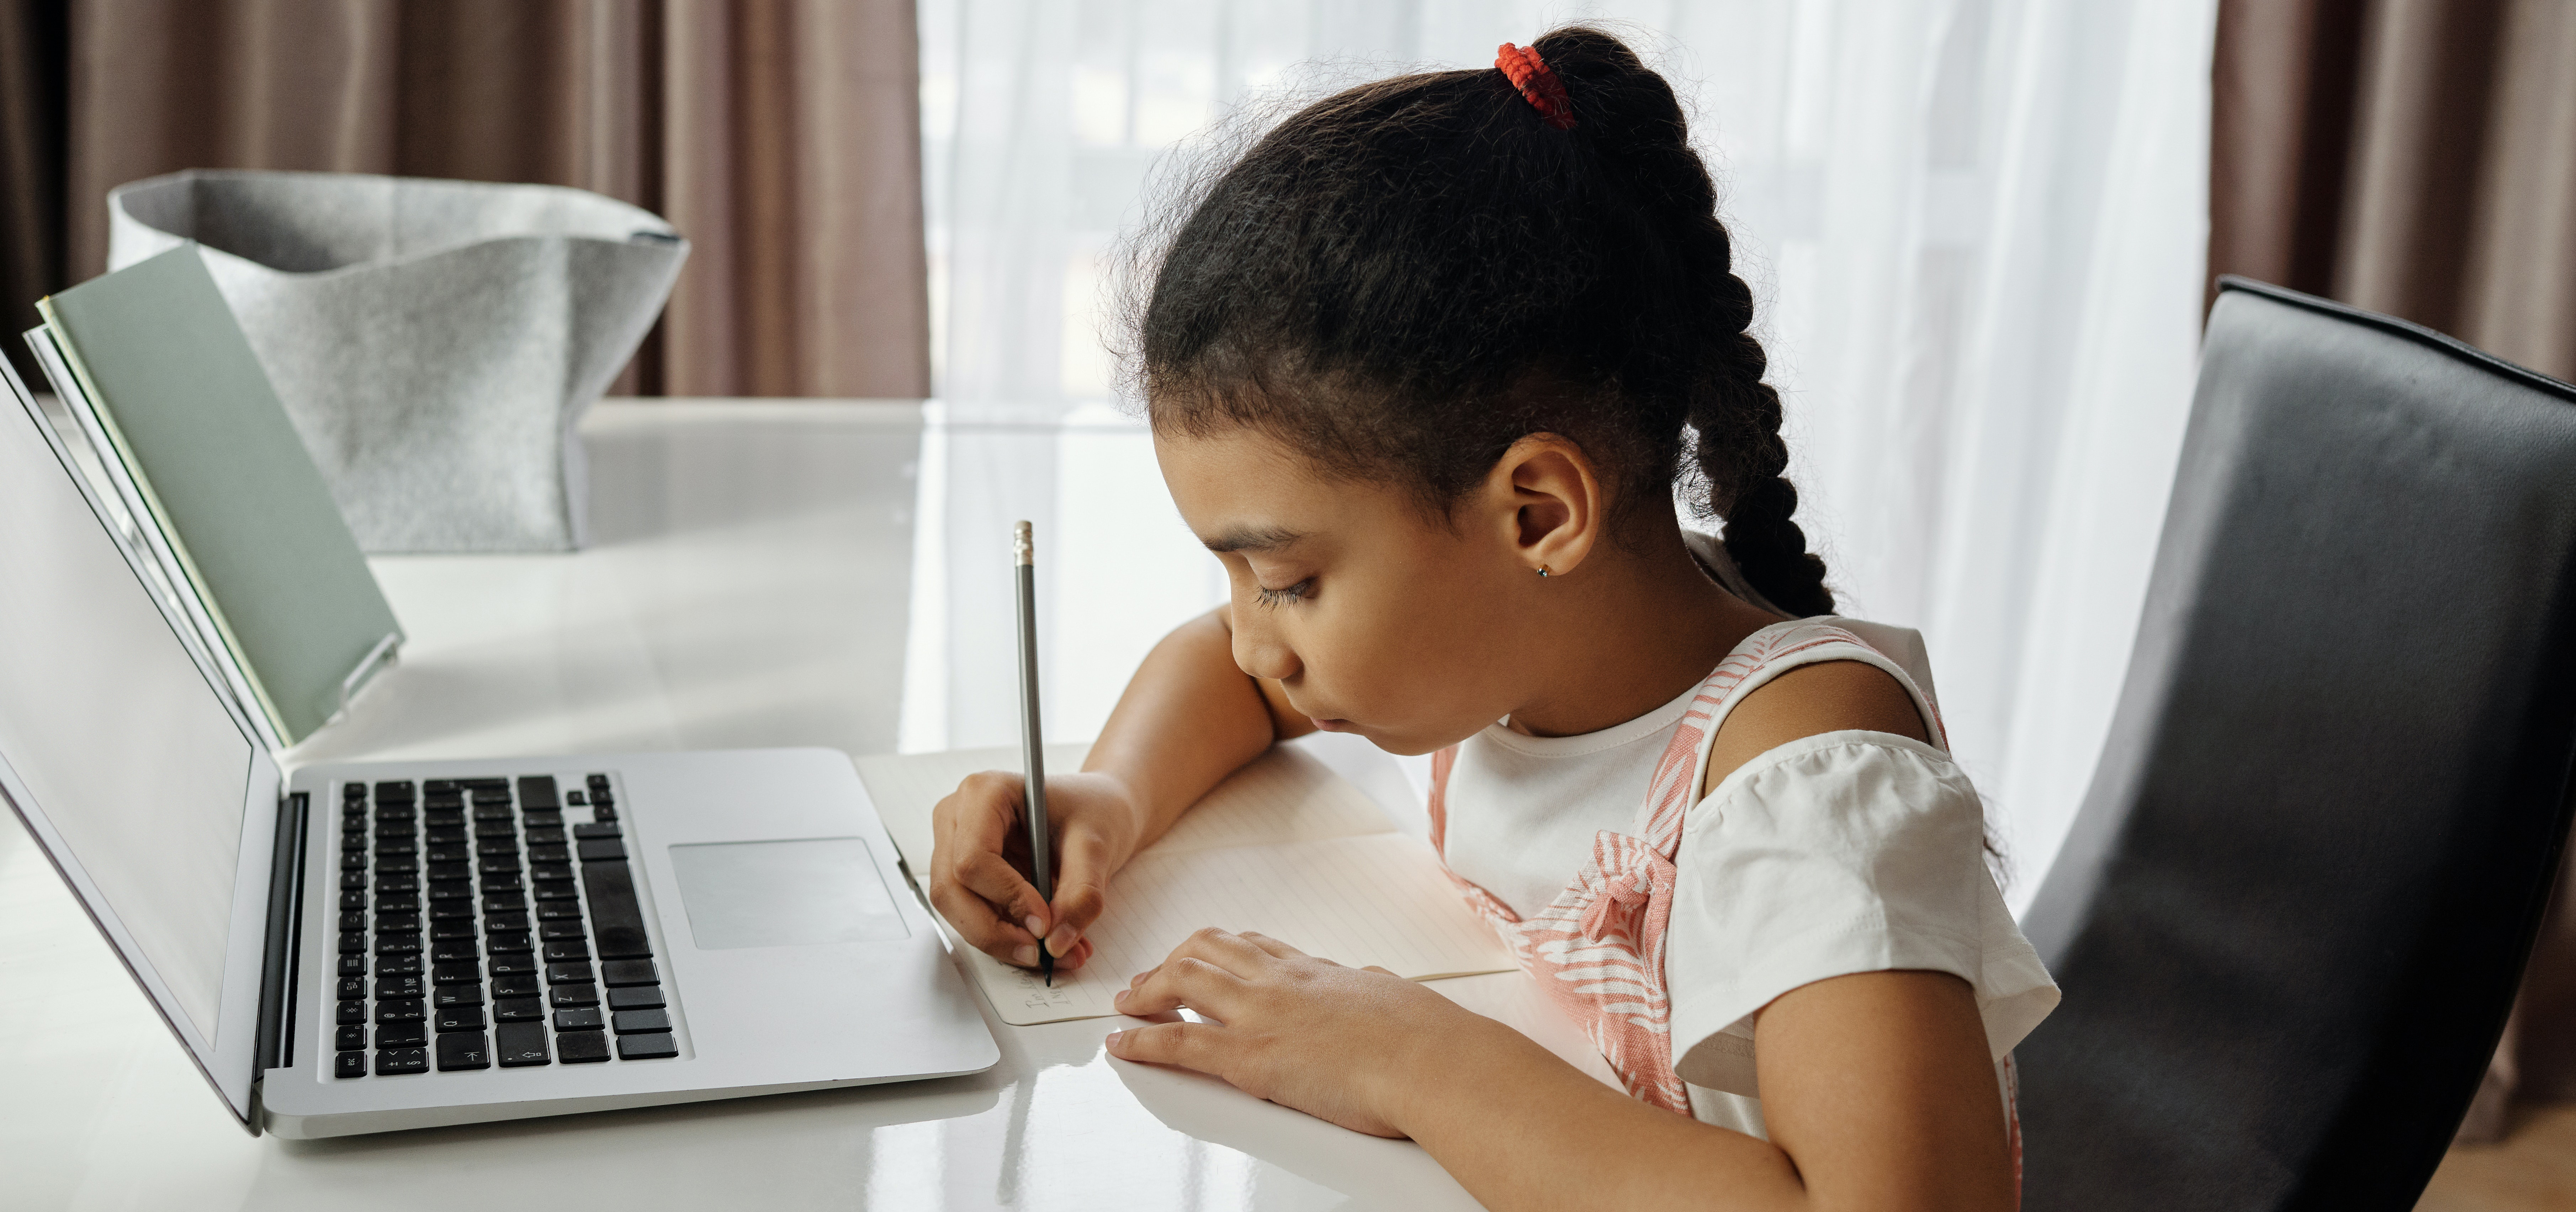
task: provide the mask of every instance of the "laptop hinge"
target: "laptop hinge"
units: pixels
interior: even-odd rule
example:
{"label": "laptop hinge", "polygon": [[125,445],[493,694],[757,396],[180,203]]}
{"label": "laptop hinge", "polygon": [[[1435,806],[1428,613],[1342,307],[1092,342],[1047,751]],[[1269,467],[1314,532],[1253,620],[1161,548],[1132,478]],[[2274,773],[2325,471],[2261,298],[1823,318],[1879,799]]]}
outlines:
{"label": "laptop hinge", "polygon": [[259,1029],[254,1078],[273,1068],[291,1064],[296,982],[300,943],[309,794],[299,791],[285,795],[280,804],[268,901],[259,1010]]}

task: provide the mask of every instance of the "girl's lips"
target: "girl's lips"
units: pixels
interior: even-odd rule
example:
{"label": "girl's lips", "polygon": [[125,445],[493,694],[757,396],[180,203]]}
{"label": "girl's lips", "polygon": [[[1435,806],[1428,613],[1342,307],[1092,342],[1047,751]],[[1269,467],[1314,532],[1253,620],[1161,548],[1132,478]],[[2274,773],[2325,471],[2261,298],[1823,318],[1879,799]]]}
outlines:
{"label": "girl's lips", "polygon": [[1340,732],[1353,731],[1353,726],[1349,721],[1341,719],[1317,718],[1312,720],[1318,728],[1323,731]]}

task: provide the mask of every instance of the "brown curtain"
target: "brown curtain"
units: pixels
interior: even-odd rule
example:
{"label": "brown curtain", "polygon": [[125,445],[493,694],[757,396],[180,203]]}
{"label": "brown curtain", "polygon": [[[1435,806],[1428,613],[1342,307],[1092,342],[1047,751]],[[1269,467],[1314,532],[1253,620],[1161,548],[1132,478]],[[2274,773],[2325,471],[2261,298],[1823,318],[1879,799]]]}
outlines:
{"label": "brown curtain", "polygon": [[[2242,274],[2410,319],[2561,379],[2576,379],[2576,3],[2569,0],[2221,0],[2214,67],[2210,272]],[[2499,1138],[2511,1100],[2576,1101],[2576,900],[2564,870],[2503,1044],[2461,1135],[2466,1140]]]}
{"label": "brown curtain", "polygon": [[[565,184],[611,195],[665,215],[695,246],[662,322],[615,390],[668,395],[922,396],[928,392],[928,329],[919,173],[917,44],[911,0],[71,0],[64,24],[63,150],[58,188],[57,286],[104,269],[108,187],[184,167],[303,169]],[[12,178],[0,205],[45,205],[41,180]],[[0,137],[16,141],[15,113],[0,96]],[[0,94],[36,92],[0,77]],[[22,276],[4,280],[26,302]],[[17,0],[22,16],[47,6]]]}
{"label": "brown curtain", "polygon": [[2545,373],[2576,380],[2576,4],[2566,0],[2221,0],[2214,72],[2210,274],[2239,273],[2413,320]]}

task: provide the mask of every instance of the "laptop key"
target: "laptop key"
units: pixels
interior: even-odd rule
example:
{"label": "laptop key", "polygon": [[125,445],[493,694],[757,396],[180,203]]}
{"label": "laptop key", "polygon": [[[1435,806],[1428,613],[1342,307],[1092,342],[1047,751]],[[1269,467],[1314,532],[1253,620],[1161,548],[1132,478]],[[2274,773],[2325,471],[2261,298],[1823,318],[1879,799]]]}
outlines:
{"label": "laptop key", "polygon": [[556,903],[571,902],[578,899],[578,892],[571,879],[542,881],[535,885],[535,897],[541,903]]}
{"label": "laptop key", "polygon": [[515,851],[501,855],[480,857],[476,862],[477,873],[486,878],[502,876],[516,876],[522,873],[522,866]]}
{"label": "laptop key", "polygon": [[668,1033],[621,1036],[618,1041],[618,1053],[621,1060],[663,1059],[677,1057],[676,1037]]}
{"label": "laptop key", "polygon": [[379,910],[398,910],[404,908],[417,908],[419,885],[417,877],[409,873],[388,873],[379,878],[376,891],[380,902],[378,906]]}
{"label": "laptop key", "polygon": [[577,983],[595,983],[596,979],[591,964],[585,961],[553,963],[546,965],[545,976],[549,985]]}
{"label": "laptop key", "polygon": [[[547,846],[552,847],[563,847],[569,845],[564,831],[561,827],[549,828],[532,827],[527,830],[526,842],[531,847]],[[565,861],[569,862],[567,850]]]}
{"label": "laptop key", "polygon": [[585,937],[581,922],[577,918],[568,920],[548,921],[540,923],[538,937],[546,941],[554,941],[568,939],[581,939]]}
{"label": "laptop key", "polygon": [[445,864],[465,864],[471,862],[473,855],[467,843],[460,841],[430,848],[421,854],[421,858],[434,867]]}
{"label": "laptop key", "polygon": [[479,837],[474,841],[475,852],[478,858],[517,857],[518,845],[515,835],[505,830],[494,836]]}
{"label": "laptop key", "polygon": [[638,1010],[617,1011],[612,1014],[612,1024],[615,1035],[627,1035],[657,1033],[667,1033],[672,1029],[667,1009]]}
{"label": "laptop key", "polygon": [[376,970],[379,975],[419,975],[423,970],[422,957],[415,953],[377,957]]}
{"label": "laptop key", "polygon": [[335,1056],[335,1077],[343,1079],[365,1077],[367,1072],[367,1059],[365,1051],[341,1051]]}
{"label": "laptop key", "polygon": [[339,956],[336,974],[342,977],[363,977],[367,970],[366,957],[358,954],[348,954]]}
{"label": "laptop key", "polygon": [[501,977],[536,973],[540,968],[540,963],[532,954],[524,953],[513,954],[496,952],[487,962],[488,969],[494,977]]}
{"label": "laptop key", "polygon": [[549,963],[557,963],[590,959],[586,943],[579,938],[545,941],[542,948],[543,959]]}
{"label": "laptop key", "polygon": [[586,865],[584,876],[600,959],[644,958],[652,954],[644,932],[644,923],[629,867],[625,862],[603,862]]}
{"label": "laptop key", "polygon": [[609,1059],[608,1037],[604,1032],[594,1031],[559,1033],[554,1037],[558,1056],[564,1064],[604,1062]]}
{"label": "laptop key", "polygon": [[443,915],[438,911],[441,906],[433,906],[429,932],[433,942],[457,940],[473,940],[476,936],[475,925],[470,914],[451,914]]}
{"label": "laptop key", "polygon": [[[354,872],[363,872],[367,865],[367,856],[363,851],[343,853],[340,862],[340,867],[344,874]],[[363,882],[355,886],[364,887]]]}
{"label": "laptop key", "polygon": [[526,908],[526,899],[515,890],[505,893],[497,893],[487,890],[480,902],[485,913],[492,914],[515,912],[524,912]]}
{"label": "laptop key", "polygon": [[470,880],[473,873],[471,864],[463,861],[431,861],[426,868],[425,875],[432,884],[450,883]]}
{"label": "laptop key", "polygon": [[433,847],[446,847],[464,845],[469,842],[469,835],[461,823],[452,825],[433,825],[426,830],[423,839],[426,844]]}
{"label": "laptop key", "polygon": [[336,984],[337,999],[344,1001],[362,1001],[366,996],[366,982],[360,977],[340,977]]}
{"label": "laptop key", "polygon": [[658,973],[652,960],[612,960],[601,963],[603,983],[613,988],[658,984]]}
{"label": "laptop key", "polygon": [[574,878],[571,866],[568,862],[552,862],[540,860],[532,857],[528,875],[541,890],[549,883],[570,881]]}
{"label": "laptop key", "polygon": [[528,953],[534,949],[526,929],[505,930],[495,924],[489,938],[490,950],[496,953]]}
{"label": "laptop key", "polygon": [[[570,847],[559,841],[548,844],[540,844],[531,837],[528,859],[533,863],[569,865],[572,860]],[[530,831],[534,832],[560,832],[556,831]],[[570,878],[566,875],[558,878]]]}
{"label": "laptop key", "polygon": [[464,1006],[481,1006],[485,1001],[482,984],[436,985],[431,998],[432,1008],[444,1008]]}
{"label": "laptop key", "polygon": [[[585,863],[625,860],[627,856],[621,840],[613,838],[579,840],[576,849],[580,860]],[[379,856],[385,855],[384,846],[380,843],[378,849]]]}
{"label": "laptop key", "polygon": [[495,998],[533,998],[541,992],[538,976],[533,972],[494,977],[490,983],[492,994]]}
{"label": "laptop key", "polygon": [[381,956],[401,954],[418,954],[422,948],[422,937],[418,930],[392,933],[381,933],[376,936],[375,953]]}
{"label": "laptop key", "polygon": [[362,930],[357,931],[343,931],[339,934],[338,949],[341,954],[363,953],[366,949],[366,933]]}
{"label": "laptop key", "polygon": [[363,1050],[366,1045],[366,1028],[362,1025],[343,1025],[336,1028],[334,1040],[335,1048],[342,1051]]}
{"label": "laptop key", "polygon": [[340,1025],[363,1024],[366,1019],[367,1003],[362,1000],[338,1001],[336,1012],[336,1023]]}
{"label": "laptop key", "polygon": [[490,1049],[487,1034],[477,1031],[439,1035],[436,1047],[438,1068],[442,1071],[477,1070],[491,1068]]}
{"label": "laptop key", "polygon": [[614,1011],[663,1008],[666,1003],[663,991],[659,984],[642,986],[611,988],[608,992],[608,1005]]}
{"label": "laptop key", "polygon": [[436,1011],[432,1020],[434,1030],[441,1033],[464,1031],[481,1031],[487,1026],[483,1007],[477,1005],[444,1007]]}
{"label": "laptop key", "polygon": [[426,1021],[415,1021],[379,1024],[376,1030],[376,1045],[379,1049],[405,1047],[417,1047],[426,1043],[428,1036]]}
{"label": "laptop key", "polygon": [[338,927],[341,932],[363,931],[368,925],[367,915],[363,912],[343,911],[338,916]]}
{"label": "laptop key", "polygon": [[409,975],[379,975],[374,984],[374,992],[377,999],[419,998],[423,996],[428,986],[426,981],[417,974]]}
{"label": "laptop key", "polygon": [[540,902],[536,914],[540,921],[571,921],[578,922],[583,916],[578,900]]}
{"label": "laptop key", "polygon": [[421,901],[415,893],[407,891],[397,892],[380,888],[376,901],[375,908],[378,913],[403,913],[416,912],[420,909]]}
{"label": "laptop key", "polygon": [[344,871],[341,877],[340,886],[344,891],[363,891],[367,886],[367,876],[363,870],[346,870],[344,864]]}
{"label": "laptop key", "polygon": [[529,809],[552,808],[558,804],[558,784],[551,775],[521,776],[517,781],[518,794],[523,805]]}
{"label": "laptop key", "polygon": [[394,799],[407,800],[414,798],[415,784],[408,780],[389,780],[377,782],[374,787],[375,795],[379,801]]}
{"label": "laptop key", "polygon": [[474,820],[479,823],[492,822],[510,822],[516,819],[509,805],[503,804],[478,804],[474,809],[472,815]]}
{"label": "laptop key", "polygon": [[524,814],[521,819],[524,824],[531,832],[548,829],[560,830],[565,825],[560,811],[533,811]]}
{"label": "laptop key", "polygon": [[494,1030],[497,1063],[504,1067],[523,1067],[549,1064],[551,1059],[548,1049],[544,1025],[540,1023],[501,1023]]}
{"label": "laptop key", "polygon": [[374,916],[373,927],[380,932],[416,933],[421,930],[421,916],[416,910],[394,912],[380,911]]}
{"label": "laptop key", "polygon": [[506,894],[515,898],[526,889],[519,874],[512,873],[490,876],[484,880],[484,888],[487,894]]}
{"label": "laptop key", "polygon": [[464,907],[466,916],[470,916],[473,893],[470,881],[464,880],[443,881],[433,882],[428,895],[433,904],[448,904]]}
{"label": "laptop key", "polygon": [[444,963],[434,965],[432,969],[432,984],[437,985],[480,984],[481,976],[475,964],[469,963]]}
{"label": "laptop key", "polygon": [[528,914],[522,913],[498,914],[493,915],[486,920],[485,927],[487,931],[496,932],[527,931],[530,927]]}
{"label": "laptop key", "polygon": [[376,1007],[376,1022],[380,1025],[392,1023],[419,1022],[424,1019],[426,1012],[423,1000],[417,997],[378,1000]]}
{"label": "laptop key", "polygon": [[374,1071],[379,1076],[422,1073],[427,1071],[428,1063],[425,1048],[417,1046],[380,1049],[376,1054]]}
{"label": "laptop key", "polygon": [[605,838],[613,839],[621,837],[620,828],[616,823],[602,823],[594,822],[575,824],[570,831],[576,839],[588,840]]}
{"label": "laptop key", "polygon": [[387,875],[399,874],[416,875],[419,870],[418,859],[414,856],[400,856],[388,857],[380,854],[376,861],[377,871]]}
{"label": "laptop key", "polygon": [[431,945],[431,957],[434,965],[443,966],[449,963],[464,963],[470,965],[481,958],[475,939],[469,933],[465,937],[436,940]]}
{"label": "laptop key", "polygon": [[538,1022],[543,1020],[545,1013],[541,999],[524,997],[494,1001],[492,1008],[492,1016],[496,1022]]}
{"label": "laptop key", "polygon": [[555,1008],[581,1007],[596,1007],[600,1002],[597,985],[589,983],[570,983],[551,986],[549,1000]]}
{"label": "laptop key", "polygon": [[364,911],[367,907],[367,897],[362,889],[342,891],[339,895],[338,907],[344,911]]}

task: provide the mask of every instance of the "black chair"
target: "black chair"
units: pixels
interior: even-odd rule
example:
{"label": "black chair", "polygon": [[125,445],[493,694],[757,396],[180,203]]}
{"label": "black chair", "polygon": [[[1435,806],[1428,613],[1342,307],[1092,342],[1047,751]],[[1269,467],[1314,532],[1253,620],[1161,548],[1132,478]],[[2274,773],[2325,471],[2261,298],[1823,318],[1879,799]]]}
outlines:
{"label": "black chair", "polygon": [[2025,924],[2066,1000],[2019,1049],[2026,1208],[2039,1212],[2411,1209],[2437,1166],[2479,1083],[2515,995],[2569,823],[2576,744],[2576,390],[2417,326],[2232,277],[2211,314],[2194,406],[2135,647],[2109,739],[2078,819]]}

